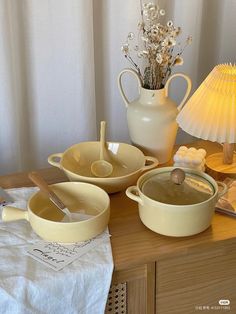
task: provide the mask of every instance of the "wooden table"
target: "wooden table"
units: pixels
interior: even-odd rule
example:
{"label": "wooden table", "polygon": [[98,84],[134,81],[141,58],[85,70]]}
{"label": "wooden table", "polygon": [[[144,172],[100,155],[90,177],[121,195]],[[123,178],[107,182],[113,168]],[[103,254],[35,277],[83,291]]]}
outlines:
{"label": "wooden table", "polygon": [[[143,314],[147,313],[170,314],[188,314],[206,311],[210,313],[225,312],[236,313],[236,218],[215,213],[212,226],[200,234],[189,237],[175,238],[163,236],[155,233],[144,226],[139,218],[137,204],[125,196],[124,191],[116,194],[111,195],[111,216],[109,226],[115,268],[113,278],[113,290],[119,292],[120,286],[127,299],[127,305],[125,313]],[[19,187],[32,185],[28,178],[26,173],[19,173],[0,177],[0,185],[4,188]],[[58,168],[50,168],[39,170],[48,183],[58,182],[68,180]],[[208,142],[200,141],[190,145],[197,147],[203,147],[210,153],[221,150],[221,146]],[[222,299],[231,300],[230,309],[221,307],[218,302]],[[111,307],[115,306],[114,293],[110,298]],[[114,314],[116,310],[109,312],[109,305],[106,312]],[[119,308],[117,313],[121,314],[123,308]]]}

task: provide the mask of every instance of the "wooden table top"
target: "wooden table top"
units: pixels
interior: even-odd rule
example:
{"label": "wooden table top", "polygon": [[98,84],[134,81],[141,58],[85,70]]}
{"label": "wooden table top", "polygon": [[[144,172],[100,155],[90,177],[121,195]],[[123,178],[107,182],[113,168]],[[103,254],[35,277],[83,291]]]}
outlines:
{"label": "wooden table top", "polygon": [[[236,218],[216,213],[213,220],[212,226],[205,231],[197,235],[189,237],[176,238],[163,236],[153,232],[144,226],[139,218],[138,211],[138,204],[126,197],[124,191],[110,196],[111,200],[111,216],[109,226],[109,230],[111,234],[111,240],[115,270],[122,270],[138,266],[144,263],[156,261],[178,254],[179,255],[184,254],[192,249],[201,251],[202,246],[206,247],[224,243],[221,241],[228,241],[233,244],[236,244]],[[27,173],[17,173],[0,177],[0,187],[7,188],[32,186],[31,182],[28,178]],[[49,184],[68,180],[65,176],[58,168],[40,169],[40,172]],[[219,145],[203,141],[199,141],[189,145],[197,148],[201,147],[206,149],[210,153],[221,150]]]}

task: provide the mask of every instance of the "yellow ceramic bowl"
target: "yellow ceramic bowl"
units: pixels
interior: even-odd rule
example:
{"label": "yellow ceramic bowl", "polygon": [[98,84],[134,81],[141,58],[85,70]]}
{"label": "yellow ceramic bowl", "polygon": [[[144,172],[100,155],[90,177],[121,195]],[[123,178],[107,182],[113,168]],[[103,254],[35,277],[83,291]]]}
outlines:
{"label": "yellow ceramic bowl", "polygon": [[5,221],[9,221],[21,219],[25,219],[29,221],[34,231],[44,240],[63,243],[73,243],[90,239],[103,232],[108,224],[110,212],[110,200],[108,194],[100,188],[91,184],[75,182],[65,182],[51,185],[52,190],[58,195],[72,213],[80,212],[84,215],[88,215],[90,219],[72,222],[61,222],[65,215],[40,191],[36,192],[28,201],[28,209],[27,211],[7,206],[3,207],[2,218]]}
{"label": "yellow ceramic bowl", "polygon": [[48,161],[51,165],[55,166],[63,170],[71,182],[72,181],[82,181],[94,184],[102,188],[109,193],[117,192],[125,189],[130,185],[135,183],[141,174],[145,171],[153,168],[158,165],[158,160],[153,157],[146,156],[137,148],[131,145],[123,143],[116,143],[108,142],[104,158],[113,165],[113,172],[109,177],[103,178],[99,178],[94,176],[91,171],[91,165],[94,161],[99,160],[100,142],[82,142],[69,148],[63,153],[54,154],[49,156]]}

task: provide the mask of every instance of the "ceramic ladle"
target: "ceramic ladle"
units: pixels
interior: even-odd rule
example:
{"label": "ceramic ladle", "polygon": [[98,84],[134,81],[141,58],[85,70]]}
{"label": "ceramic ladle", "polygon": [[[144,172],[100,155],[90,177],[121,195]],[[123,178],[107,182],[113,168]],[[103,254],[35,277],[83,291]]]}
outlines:
{"label": "ceramic ladle", "polygon": [[91,172],[97,177],[106,177],[110,176],[113,170],[113,165],[104,159],[105,143],[105,131],[106,123],[105,121],[101,121],[100,134],[100,159],[96,161],[93,162],[91,166]]}
{"label": "ceramic ladle", "polygon": [[48,196],[51,201],[55,204],[58,209],[59,209],[66,215],[64,221],[69,221],[69,222],[73,221],[71,212],[69,210],[62,201],[50,188],[44,179],[36,172],[32,172],[28,174],[30,179],[36,186],[38,186],[41,191]]}

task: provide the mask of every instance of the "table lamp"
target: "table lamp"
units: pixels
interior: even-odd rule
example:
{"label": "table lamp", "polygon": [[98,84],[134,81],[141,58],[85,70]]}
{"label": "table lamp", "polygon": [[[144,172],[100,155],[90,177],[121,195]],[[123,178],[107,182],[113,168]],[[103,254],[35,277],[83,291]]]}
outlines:
{"label": "table lamp", "polygon": [[214,68],[187,102],[184,107],[177,116],[177,122],[182,129],[189,134],[202,139],[223,144],[223,152],[210,155],[206,160],[206,165],[209,169],[219,173],[223,173],[231,177],[236,177],[236,156],[234,153],[234,143],[236,143],[236,65],[228,64],[220,64],[214,67]]}

